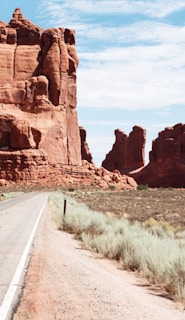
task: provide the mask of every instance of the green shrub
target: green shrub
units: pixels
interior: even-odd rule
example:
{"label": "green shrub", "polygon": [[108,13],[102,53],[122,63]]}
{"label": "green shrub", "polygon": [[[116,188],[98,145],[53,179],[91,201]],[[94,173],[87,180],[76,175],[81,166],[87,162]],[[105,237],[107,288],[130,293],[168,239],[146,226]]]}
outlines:
{"label": "green shrub", "polygon": [[137,190],[148,190],[148,188],[149,188],[147,184],[141,184],[137,186]]}
{"label": "green shrub", "polygon": [[108,189],[112,191],[115,191],[116,189],[115,185],[109,185]]}

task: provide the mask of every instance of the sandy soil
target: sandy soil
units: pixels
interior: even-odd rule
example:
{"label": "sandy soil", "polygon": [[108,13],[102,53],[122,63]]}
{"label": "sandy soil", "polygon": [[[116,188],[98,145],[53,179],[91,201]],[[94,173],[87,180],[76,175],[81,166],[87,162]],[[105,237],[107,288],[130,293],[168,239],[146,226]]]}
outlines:
{"label": "sandy soil", "polygon": [[19,307],[13,318],[15,320],[70,320],[74,319],[95,320],[157,320],[161,319],[166,320],[172,319],[177,320],[185,319],[185,312],[176,309],[177,306],[171,301],[157,296],[157,293],[150,290],[135,276],[120,269],[116,263],[100,258],[89,252],[81,249],[80,243],[73,239],[71,235],[57,230],[51,219],[48,211],[43,217],[41,222],[36,240],[32,258],[27,273],[25,281],[25,286]]}
{"label": "sandy soil", "polygon": [[122,216],[126,217],[131,220],[135,220],[144,221],[152,217],[159,221],[166,221],[175,227],[185,228],[185,189],[169,189],[157,188],[159,189],[137,190],[126,190],[118,192],[116,191],[87,191],[79,190],[73,193],[70,193],[71,196],[75,197],[77,201],[85,203],[93,210],[102,212],[107,213],[112,213],[118,218]]}

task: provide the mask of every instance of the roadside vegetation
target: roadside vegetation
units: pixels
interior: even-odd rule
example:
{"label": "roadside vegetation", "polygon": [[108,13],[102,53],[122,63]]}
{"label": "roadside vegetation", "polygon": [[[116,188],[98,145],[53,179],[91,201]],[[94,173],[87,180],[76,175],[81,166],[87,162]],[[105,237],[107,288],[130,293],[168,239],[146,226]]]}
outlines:
{"label": "roadside vegetation", "polygon": [[18,197],[24,194],[24,192],[20,192],[22,191],[18,192],[10,192],[0,193],[0,201],[5,200],[6,200]]}
{"label": "roadside vegetation", "polygon": [[[77,202],[73,195],[73,198],[67,194],[58,191],[52,193],[49,198],[49,204],[54,219],[59,229],[73,233],[77,239],[82,241],[82,246],[95,252],[107,258],[117,260],[124,269],[130,270],[139,273],[149,284],[153,284],[164,295],[177,301],[185,302],[185,231],[182,226],[178,227],[165,221],[158,221],[151,217],[139,221],[127,218],[123,215],[109,212],[104,213],[95,211],[89,208],[86,204]],[[64,198],[67,201],[66,212],[64,216]],[[113,204],[116,210],[116,203]],[[75,197],[80,197],[77,193]]]}

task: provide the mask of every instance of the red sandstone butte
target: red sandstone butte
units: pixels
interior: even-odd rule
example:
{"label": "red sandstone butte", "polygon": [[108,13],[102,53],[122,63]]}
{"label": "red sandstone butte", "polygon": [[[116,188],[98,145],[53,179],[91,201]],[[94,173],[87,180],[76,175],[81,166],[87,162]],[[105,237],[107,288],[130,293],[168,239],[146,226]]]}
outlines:
{"label": "red sandstone butte", "polygon": [[149,155],[149,164],[138,172],[130,174],[140,184],[147,184],[151,187],[168,187],[185,188],[185,124],[177,124],[172,127],[168,127],[164,130],[159,133],[157,138],[153,141],[152,146],[152,150]]}
{"label": "red sandstone butte", "polygon": [[146,130],[138,126],[134,126],[132,132],[127,136],[124,132],[119,129],[115,129],[115,143],[114,143],[111,151],[107,154],[105,159],[102,163],[103,167],[110,171],[118,170],[122,173],[127,173],[133,170],[135,170],[143,166],[144,166],[144,153],[146,138]]}
{"label": "red sandstone butte", "polygon": [[[76,90],[76,72],[79,61],[77,56],[75,44],[75,31],[64,28],[54,28],[45,30],[35,25],[24,17],[20,9],[16,9],[11,20],[8,24],[0,21],[0,185],[6,185],[6,181],[20,183],[33,184],[38,183],[48,186],[56,185],[69,186],[84,186],[89,185],[101,188],[108,188],[110,184],[120,189],[132,189],[138,186],[132,178],[115,174],[110,174],[103,168],[99,171],[91,164],[84,163],[85,160],[92,161],[85,137],[85,131],[79,130],[76,107],[77,103]],[[81,138],[83,143],[81,155]]]}
{"label": "red sandstone butte", "polygon": [[[0,21],[0,125],[0,162],[1,178],[12,180],[19,176],[24,180],[30,173],[30,178],[37,175],[38,167],[57,164],[74,165],[81,165],[81,146],[79,130],[77,119],[76,104],[76,71],[78,63],[78,59],[75,47],[75,34],[73,30],[62,28],[56,28],[45,30],[35,25],[23,17],[20,9],[16,9],[9,24]],[[23,167],[29,168],[28,173],[26,175]],[[30,160],[34,156],[34,161]],[[38,175],[42,176],[41,171]]]}
{"label": "red sandstone butte", "polygon": [[82,160],[85,160],[89,162],[89,163],[93,163],[92,158],[93,160],[92,156],[91,152],[90,152],[88,144],[86,140],[86,130],[82,127],[80,125],[79,130],[80,130],[81,144],[81,150]]}

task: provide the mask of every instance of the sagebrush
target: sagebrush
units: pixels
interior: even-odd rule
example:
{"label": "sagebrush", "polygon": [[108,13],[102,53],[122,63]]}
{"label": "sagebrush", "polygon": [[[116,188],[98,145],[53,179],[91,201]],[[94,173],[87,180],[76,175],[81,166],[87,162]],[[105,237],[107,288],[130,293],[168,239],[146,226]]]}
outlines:
{"label": "sagebrush", "polygon": [[155,220],[144,223],[136,221],[130,222],[126,219],[112,217],[102,213],[90,210],[85,204],[79,203],[74,199],[67,195],[67,211],[65,216],[63,216],[64,197],[66,197],[62,192],[55,192],[50,195],[49,202],[52,214],[59,228],[75,234],[76,238],[82,241],[83,246],[108,258],[118,260],[123,268],[138,272],[151,283],[156,284],[165,290],[173,298],[177,300],[185,301],[185,243],[184,232],[176,238],[173,228],[167,227],[164,225],[155,224]]}

